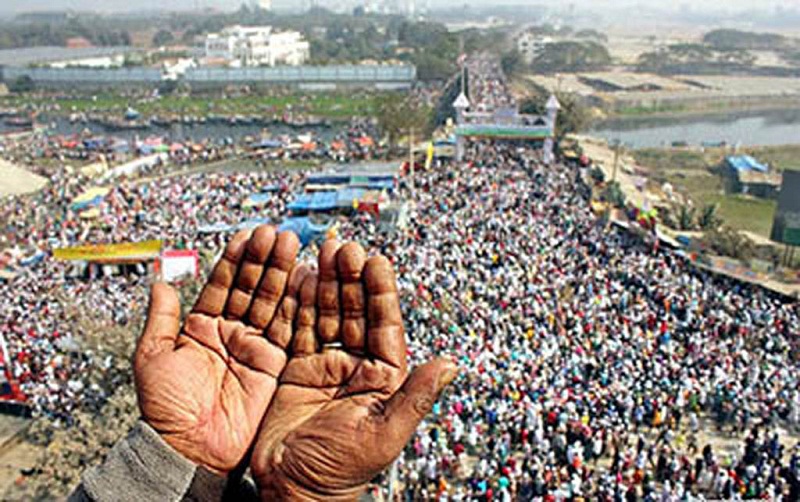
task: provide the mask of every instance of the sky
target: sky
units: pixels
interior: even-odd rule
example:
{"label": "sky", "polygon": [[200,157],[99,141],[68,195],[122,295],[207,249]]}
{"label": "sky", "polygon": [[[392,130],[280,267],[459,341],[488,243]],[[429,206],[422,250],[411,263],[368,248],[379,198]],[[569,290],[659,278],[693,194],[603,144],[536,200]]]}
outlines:
{"label": "sky", "polygon": [[[161,0],[0,0],[0,12],[8,14],[37,10],[57,10],[61,9],[113,11],[119,10],[128,11],[136,9],[163,9],[165,2]],[[777,6],[800,9],[800,0],[691,0],[668,2],[661,0],[571,0],[578,7],[588,7],[605,8],[636,4],[661,8],[670,5],[676,8],[683,4],[689,6],[694,10],[740,10],[754,8],[771,9]],[[197,5],[233,9],[241,4],[243,0],[172,0],[166,3],[172,10],[189,9]],[[485,0],[430,0],[432,7],[445,7],[449,5],[460,7],[466,3],[474,5],[485,5]],[[541,4],[543,0],[499,0],[497,4]],[[276,8],[289,8],[300,3],[296,0],[272,0]],[[337,0],[317,0],[321,5],[334,6]],[[347,0],[351,6],[357,0]],[[417,0],[419,4],[424,0]]]}

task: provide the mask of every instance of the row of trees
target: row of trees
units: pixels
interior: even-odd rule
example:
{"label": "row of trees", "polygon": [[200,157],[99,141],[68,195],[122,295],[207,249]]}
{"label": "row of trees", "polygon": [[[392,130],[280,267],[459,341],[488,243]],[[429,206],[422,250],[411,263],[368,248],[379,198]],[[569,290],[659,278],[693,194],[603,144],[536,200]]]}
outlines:
{"label": "row of trees", "polygon": [[70,19],[63,23],[55,24],[51,23],[9,24],[0,25],[0,49],[8,49],[38,46],[65,46],[70,38],[80,37],[85,38],[97,46],[126,46],[131,44],[131,37],[128,30],[111,26],[103,22],[93,22],[91,18],[85,19]]}
{"label": "row of trees", "polygon": [[795,41],[782,35],[770,33],[757,33],[731,29],[718,29],[705,34],[703,38],[703,43],[718,50],[782,50],[797,45]]}
{"label": "row of trees", "polygon": [[609,51],[605,46],[594,40],[588,41],[562,41],[548,44],[534,57],[530,63],[526,62],[522,54],[515,50],[505,53],[501,59],[501,64],[505,72],[510,75],[517,73],[531,72],[542,73],[571,72],[597,71],[606,69],[611,65],[612,61]]}
{"label": "row of trees", "polygon": [[637,64],[637,70],[665,74],[723,74],[733,72],[758,72],[764,74],[781,74],[786,72],[778,68],[767,69],[755,67],[756,57],[749,51],[773,51],[791,64],[800,65],[800,40],[769,33],[756,33],[730,29],[720,29],[705,33],[701,43],[686,43],[674,44],[640,55]]}
{"label": "row of trees", "polygon": [[175,43],[192,44],[206,33],[219,31],[230,25],[271,25],[279,29],[287,29],[301,31],[311,43],[312,64],[350,63],[370,59],[378,60],[396,59],[416,65],[421,80],[444,80],[456,72],[456,62],[461,51],[495,50],[505,42],[504,30],[467,30],[457,34],[451,32],[441,23],[411,21],[401,16],[369,14],[352,15],[335,13],[326,9],[316,7],[302,14],[281,15],[243,5],[238,11],[221,14],[178,13],[131,19],[84,15],[70,16],[48,21],[37,19],[0,26],[0,48],[49,45],[63,46],[70,37],[83,37],[98,46],[127,45],[131,43],[130,33],[155,30],[151,44],[159,47]]}
{"label": "row of trees", "polygon": [[752,67],[756,59],[749,51],[738,49],[719,49],[708,45],[691,43],[682,43],[668,46],[654,51],[641,54],[638,59],[637,66],[638,71],[666,74],[716,74],[747,70]]}

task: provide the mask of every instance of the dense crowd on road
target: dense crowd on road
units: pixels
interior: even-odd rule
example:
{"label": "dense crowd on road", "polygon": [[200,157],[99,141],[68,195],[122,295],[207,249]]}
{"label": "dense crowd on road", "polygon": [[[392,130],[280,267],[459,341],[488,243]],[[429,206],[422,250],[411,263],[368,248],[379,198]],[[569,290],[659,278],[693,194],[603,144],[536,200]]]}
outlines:
{"label": "dense crowd on road", "polygon": [[[695,271],[682,257],[668,253],[655,254],[635,237],[609,230],[599,224],[576,188],[581,182],[574,170],[561,165],[545,167],[534,151],[478,143],[469,154],[469,165],[422,174],[415,179],[416,206],[412,235],[408,241],[378,237],[370,220],[361,220],[343,236],[367,242],[395,260],[402,288],[406,325],[417,362],[436,354],[454,354],[464,373],[407,450],[401,470],[406,499],[503,500],[549,496],[557,498],[680,500],[689,492],[729,499],[735,495],[776,498],[779,493],[798,495],[800,448],[775,435],[779,428],[797,432],[800,421],[800,377],[797,305],[766,292]],[[747,438],[740,453],[717,449],[711,437]]]}
{"label": "dense crowd on road", "polygon": [[[477,141],[470,144],[466,163],[442,162],[400,184],[398,196],[412,201],[408,230],[383,234],[367,212],[341,222],[339,239],[354,239],[392,258],[397,269],[411,357],[416,364],[436,355],[453,355],[463,372],[425,421],[399,461],[397,492],[403,500],[688,500],[698,498],[800,500],[800,314],[798,304],[764,290],[701,272],[677,254],[643,245],[638,237],[604,227],[590,210],[580,170],[561,163],[544,166],[538,150],[520,144]],[[232,224],[255,216],[273,218],[285,214],[286,202],[305,177],[303,172],[205,174],[117,184],[102,203],[97,220],[86,220],[70,210],[69,201],[87,186],[85,179],[56,174],[46,189],[32,196],[5,199],[0,206],[3,246],[20,250],[20,259],[42,250],[42,261],[29,264],[18,278],[0,286],[0,330],[8,341],[13,374],[38,410],[67,422],[77,401],[102,403],[111,387],[96,384],[88,376],[101,374],[115,363],[80,350],[79,319],[87,316],[116,326],[132,325],[141,317],[147,292],[144,278],[135,274],[84,279],[67,278],[68,267],[49,258],[49,248],[73,244],[165,239],[167,246],[219,250],[227,235],[199,231],[205,224]],[[498,67],[484,57],[470,61],[470,92],[480,110],[513,105]],[[258,211],[243,208],[243,198],[268,186],[279,188],[270,202]]]}
{"label": "dense crowd on road", "polygon": [[[417,363],[437,354],[454,354],[464,370],[461,378],[419,431],[403,458],[400,477],[405,500],[605,500],[683,500],[698,496],[718,499],[751,498],[799,500],[800,484],[800,313],[796,302],[693,269],[684,258],[668,252],[656,253],[633,236],[604,228],[591,212],[578,171],[561,164],[545,167],[537,151],[512,144],[474,143],[466,165],[441,167],[415,178],[411,237],[405,240],[380,236],[368,219],[358,220],[343,236],[364,242],[394,258],[402,288],[406,325]],[[475,82],[486,108],[506,104],[498,78]],[[792,441],[778,431],[794,431]]]}

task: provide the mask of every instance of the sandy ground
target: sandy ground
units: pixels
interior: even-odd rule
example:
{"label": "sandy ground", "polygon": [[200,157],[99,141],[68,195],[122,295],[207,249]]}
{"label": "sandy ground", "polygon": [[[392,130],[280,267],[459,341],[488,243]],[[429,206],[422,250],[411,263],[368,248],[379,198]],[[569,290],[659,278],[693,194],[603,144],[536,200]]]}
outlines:
{"label": "sandy ground", "polygon": [[6,415],[0,415],[0,500],[10,500],[6,494],[8,490],[19,478],[22,470],[29,469],[34,466],[39,455],[43,448],[29,443],[22,438],[23,430],[29,424],[29,419],[20,418]]}
{"label": "sandy ground", "polygon": [[39,190],[47,183],[46,179],[27,170],[17,166],[5,160],[0,159],[0,197],[4,197],[10,195],[16,195],[34,192]]}

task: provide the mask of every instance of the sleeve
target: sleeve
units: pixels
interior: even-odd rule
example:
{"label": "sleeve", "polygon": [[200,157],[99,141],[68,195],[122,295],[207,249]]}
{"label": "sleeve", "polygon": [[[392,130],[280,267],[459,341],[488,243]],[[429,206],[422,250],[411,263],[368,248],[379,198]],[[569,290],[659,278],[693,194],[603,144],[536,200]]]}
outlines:
{"label": "sleeve", "polygon": [[240,478],[228,485],[229,480],[198,466],[186,459],[171,447],[146,423],[139,421],[129,434],[112,448],[102,465],[88,469],[82,476],[82,482],[70,496],[68,502],[135,502],[146,500],[202,502],[228,500],[252,500],[255,490],[250,483]]}

